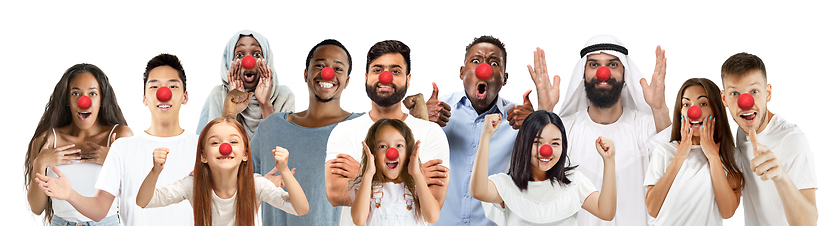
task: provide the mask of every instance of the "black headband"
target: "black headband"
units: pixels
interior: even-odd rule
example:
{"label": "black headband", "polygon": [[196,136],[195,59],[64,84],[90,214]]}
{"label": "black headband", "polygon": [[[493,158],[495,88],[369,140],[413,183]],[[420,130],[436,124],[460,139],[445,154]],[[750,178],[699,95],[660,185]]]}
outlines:
{"label": "black headband", "polygon": [[580,56],[583,57],[588,53],[601,50],[611,50],[619,52],[625,54],[623,55],[628,55],[628,50],[624,47],[619,45],[607,43],[603,43],[599,44],[596,44],[588,46],[584,48],[580,51]]}

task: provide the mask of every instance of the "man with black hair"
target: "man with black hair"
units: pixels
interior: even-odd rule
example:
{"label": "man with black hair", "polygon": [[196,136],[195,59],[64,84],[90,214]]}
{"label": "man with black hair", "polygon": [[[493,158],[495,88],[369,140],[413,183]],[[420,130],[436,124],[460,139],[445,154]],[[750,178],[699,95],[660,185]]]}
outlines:
{"label": "man with black hair", "polygon": [[[399,119],[405,122],[411,129],[415,139],[421,142],[419,156],[430,190],[439,204],[443,205],[448,185],[449,153],[449,148],[446,137],[443,131],[437,124],[412,117],[402,111],[400,102],[404,97],[410,83],[411,73],[410,48],[402,42],[394,40],[385,40],[377,43],[371,47],[367,55],[365,78],[366,93],[371,100],[372,108],[367,114],[339,124],[333,129],[328,141],[325,168],[325,180],[327,200],[334,206],[344,206],[341,219],[341,225],[352,225],[353,221],[350,215],[350,206],[352,202],[348,185],[348,181],[357,177],[359,166],[363,153],[362,143],[369,129],[379,118]],[[392,81],[388,84],[383,84],[379,79],[379,74],[386,71],[392,73]]]}
{"label": "man with black hair", "polygon": [[[309,199],[310,213],[302,216],[291,215],[266,203],[262,203],[262,225],[336,225],[339,221],[341,209],[332,206],[326,198],[324,181],[325,171],[321,161],[326,158],[327,138],[338,123],[356,118],[363,113],[350,113],[340,107],[340,98],[349,81],[352,68],[352,59],[346,48],[338,40],[326,39],[312,47],[306,59],[304,73],[304,80],[309,91],[309,108],[298,113],[282,112],[274,113],[261,122],[251,140],[251,145],[253,156],[254,172],[264,175],[276,173],[274,154],[270,151],[279,146],[287,149],[291,158],[297,160],[289,163],[290,168],[302,170],[296,177],[307,179],[298,181]],[[322,72],[326,67],[334,70],[334,77],[328,80],[323,77]]]}
{"label": "man with black hair", "polygon": [[[135,201],[141,185],[152,168],[152,152],[157,149],[167,149],[169,153],[167,159],[166,169],[162,171],[158,180],[158,184],[170,184],[190,174],[194,169],[196,145],[198,141],[198,136],[181,128],[179,122],[179,113],[181,105],[185,105],[189,99],[186,89],[186,75],[177,57],[169,54],[160,54],[149,61],[143,74],[144,86],[144,95],[143,104],[148,107],[152,115],[152,124],[148,129],[131,137],[125,137],[117,140],[113,143],[104,163],[95,186],[98,190],[93,197],[83,197],[73,190],[68,179],[60,171],[56,170],[57,177],[38,176],[42,190],[48,195],[54,198],[67,201],[83,215],[95,221],[99,221],[108,214],[109,207],[114,204],[115,197],[119,197],[119,212],[121,225],[193,225],[192,208],[188,202],[179,203],[160,208],[144,209],[138,206]],[[164,87],[171,89],[171,98],[167,100],[159,100],[155,92]]]}

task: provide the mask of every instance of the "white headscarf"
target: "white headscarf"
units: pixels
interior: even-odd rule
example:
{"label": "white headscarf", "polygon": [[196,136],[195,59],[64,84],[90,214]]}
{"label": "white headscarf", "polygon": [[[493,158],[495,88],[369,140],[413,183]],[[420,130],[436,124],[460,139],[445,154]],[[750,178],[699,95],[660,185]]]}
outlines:
{"label": "white headscarf", "polygon": [[[625,85],[622,89],[621,94],[621,104],[623,108],[651,114],[650,106],[645,102],[641,86],[639,80],[644,77],[639,70],[635,63],[625,54],[618,51],[607,48],[596,48],[585,53],[574,68],[564,101],[560,113],[560,117],[568,117],[580,111],[585,111],[589,106],[589,101],[585,93],[583,76],[588,54],[606,53],[618,57],[624,68],[624,77]],[[615,37],[610,35],[597,35],[588,40],[584,48],[601,44],[613,44],[623,47],[623,43]]]}

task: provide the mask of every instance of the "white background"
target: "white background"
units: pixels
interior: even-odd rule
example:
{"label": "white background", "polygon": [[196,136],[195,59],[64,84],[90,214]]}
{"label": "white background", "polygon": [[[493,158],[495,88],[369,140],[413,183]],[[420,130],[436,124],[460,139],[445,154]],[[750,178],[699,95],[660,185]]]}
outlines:
{"label": "white background", "polygon": [[[646,3],[579,1],[571,3],[515,2],[478,2],[356,3],[334,2],[289,3],[237,2],[188,4],[169,1],[156,3],[78,3],[56,2],[25,3],[4,1],[0,15],[3,49],[2,62],[6,109],[2,113],[3,138],[11,142],[2,165],[2,193],[7,195],[1,208],[5,222],[33,225],[41,219],[29,211],[23,186],[23,162],[28,143],[52,91],[64,71],[75,63],[91,63],[100,67],[109,77],[129,126],[138,134],[149,127],[150,115],[141,101],[142,74],[147,61],[161,52],[178,55],[185,67],[190,101],[181,110],[181,125],[189,132],[195,131],[199,112],[210,89],[220,83],[220,57],[227,40],[238,30],[251,28],[270,39],[280,83],[291,87],[296,96],[296,111],[307,109],[308,95],[303,79],[304,60],[311,47],[325,38],[334,38],[346,44],[356,63],[349,86],[344,92],[342,106],[346,110],[358,112],[370,110],[370,102],[363,91],[363,81],[366,52],[375,42],[388,39],[401,40],[412,48],[413,78],[408,93],[431,94],[431,82],[437,82],[442,94],[463,91],[458,75],[467,44],[479,35],[495,35],[507,45],[509,81],[499,95],[520,104],[522,93],[534,87],[525,65],[534,63],[532,52],[537,46],[546,49],[549,73],[563,77],[561,96],[565,94],[571,72],[587,39],[596,34],[612,34],[622,40],[636,63],[648,78],[653,71],[656,44],[665,48],[668,60],[666,97],[670,108],[681,82],[693,77],[706,77],[720,84],[720,66],[726,58],[740,51],[759,55],[767,65],[769,83],[773,85],[773,99],[768,105],[770,110],[799,125],[808,135],[815,158],[819,187],[817,198],[821,225],[839,223],[835,159],[837,148],[830,140],[837,139],[836,104],[837,77],[838,29],[837,3],[800,1],[783,4],[756,2],[701,2],[697,1]],[[740,207],[734,217],[723,222],[728,225],[743,225],[743,215]]]}

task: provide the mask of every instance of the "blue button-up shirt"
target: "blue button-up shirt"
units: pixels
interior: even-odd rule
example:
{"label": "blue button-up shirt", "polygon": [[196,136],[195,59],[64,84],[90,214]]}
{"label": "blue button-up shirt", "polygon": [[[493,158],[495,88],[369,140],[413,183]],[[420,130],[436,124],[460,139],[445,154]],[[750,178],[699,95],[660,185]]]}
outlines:
{"label": "blue button-up shirt", "polygon": [[469,184],[476,153],[486,114],[500,113],[502,117],[502,125],[492,137],[490,144],[488,168],[488,175],[508,172],[512,150],[518,131],[509,126],[507,119],[507,111],[516,105],[515,104],[499,97],[493,107],[479,116],[467,97],[465,90],[445,96],[440,99],[452,107],[450,120],[443,129],[449,142],[450,154],[450,180],[446,198],[440,214],[440,219],[433,225],[496,225],[486,218],[480,201],[473,198],[469,192]]}

